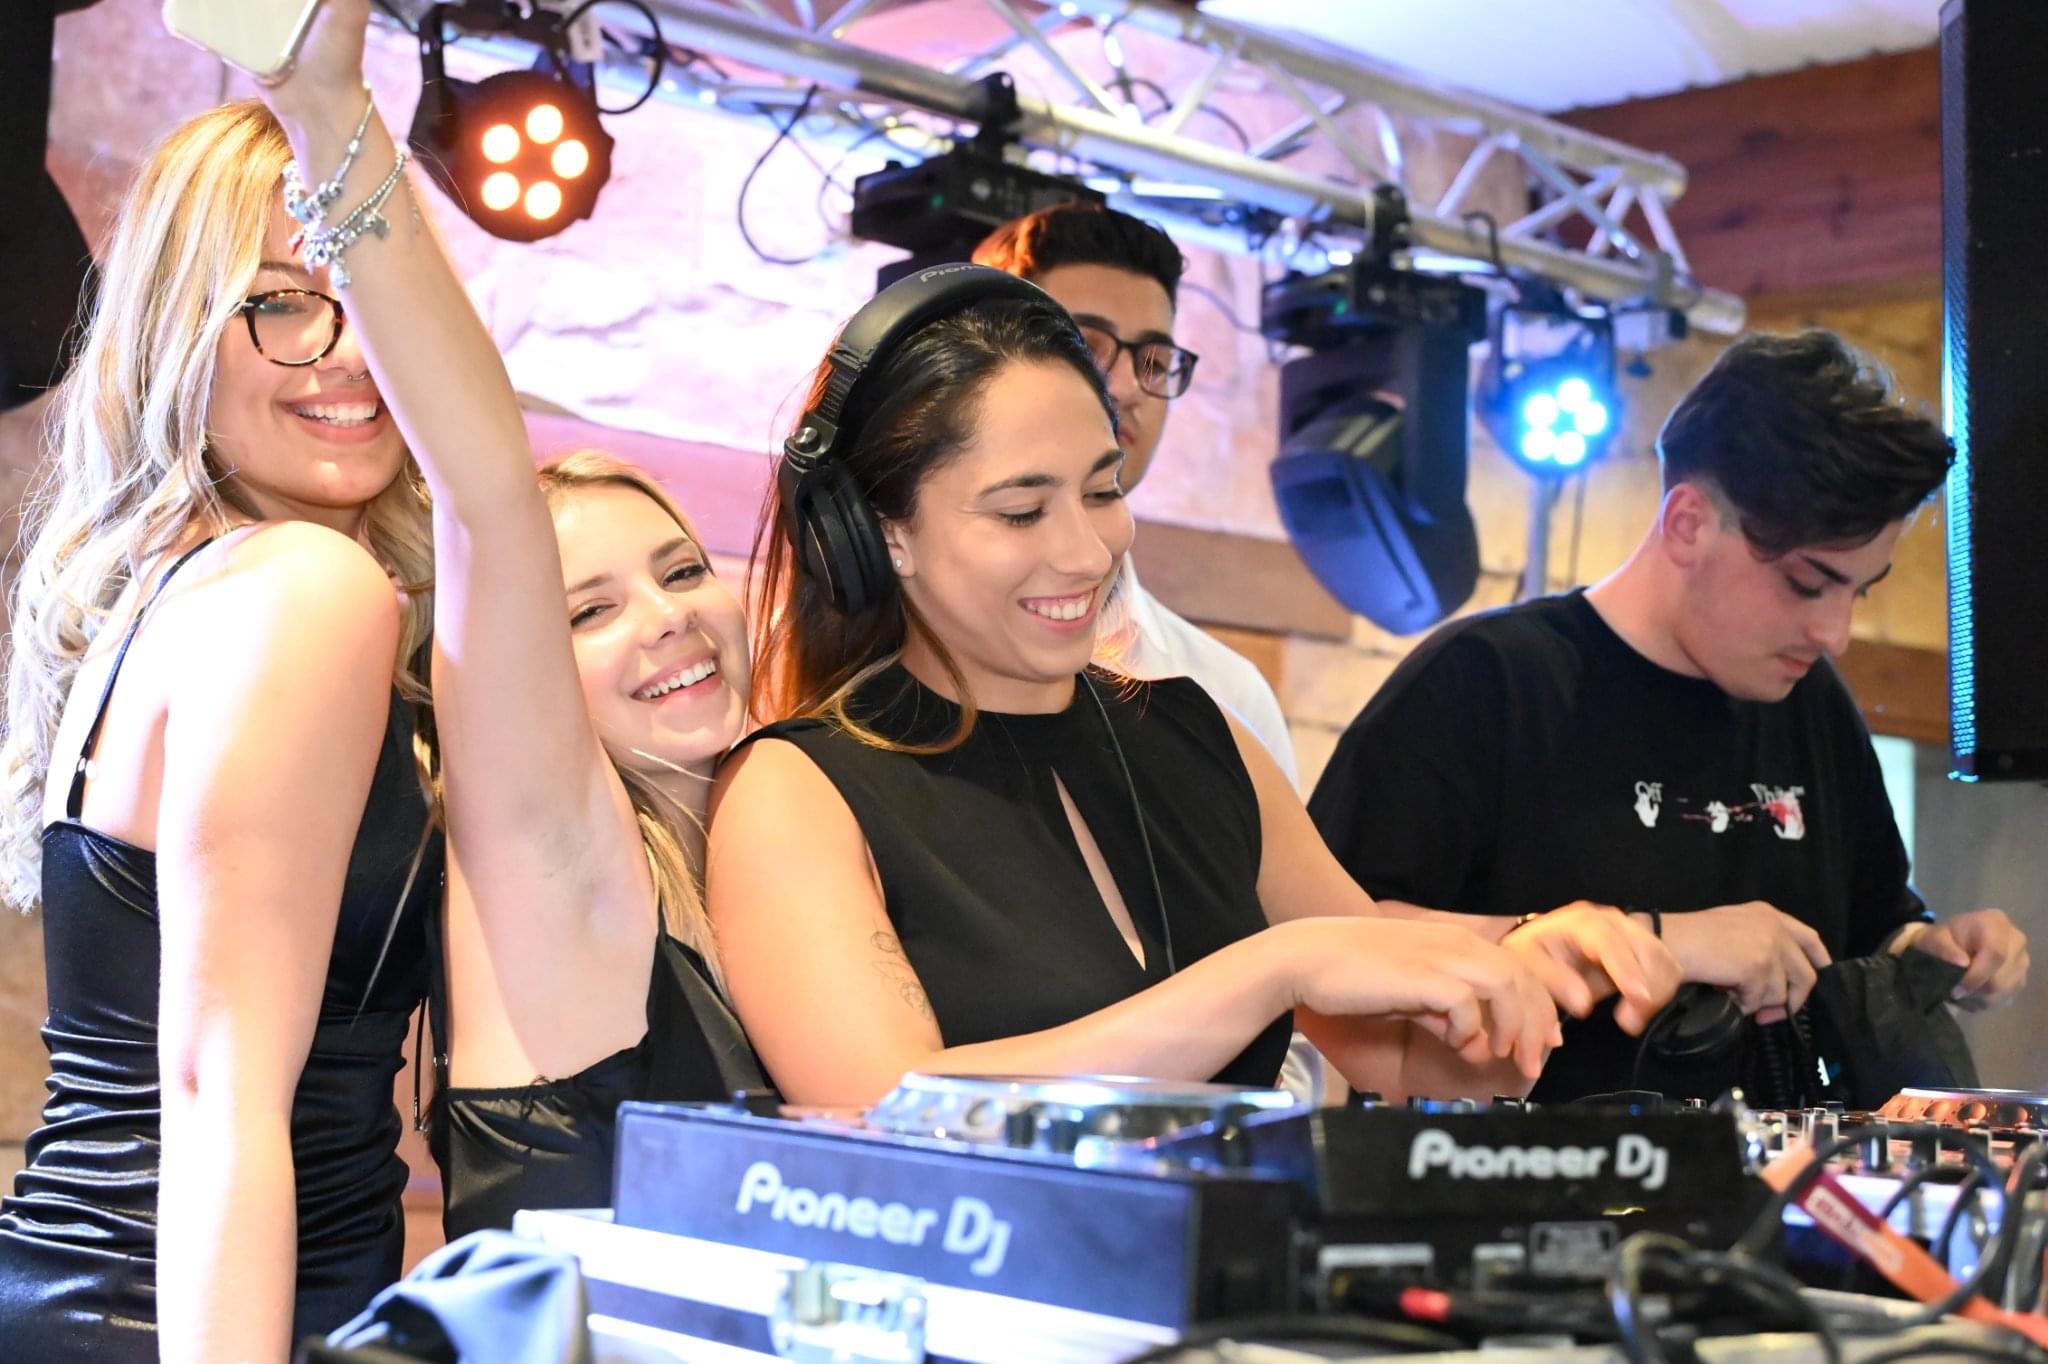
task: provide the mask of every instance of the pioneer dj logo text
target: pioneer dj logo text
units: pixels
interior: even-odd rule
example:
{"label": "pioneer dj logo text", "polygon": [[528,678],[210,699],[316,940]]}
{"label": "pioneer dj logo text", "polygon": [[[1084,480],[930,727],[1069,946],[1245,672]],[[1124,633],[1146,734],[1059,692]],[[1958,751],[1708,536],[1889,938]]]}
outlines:
{"label": "pioneer dj logo text", "polygon": [[[765,1210],[770,1220],[797,1227],[884,1241],[894,1245],[924,1246],[941,1219],[940,1211],[896,1202],[879,1203],[871,1198],[786,1184],[777,1165],[765,1160],[752,1163],[742,1176],[735,1208],[742,1215]],[[955,1198],[946,1214],[940,1240],[941,1251],[968,1259],[971,1272],[979,1277],[993,1275],[1001,1269],[1012,1232],[1011,1223],[996,1216],[990,1203],[964,1194]]]}
{"label": "pioneer dj logo text", "polygon": [[1407,1176],[1416,1180],[1436,1170],[1452,1178],[1481,1181],[1577,1179],[1599,1178],[1611,1155],[1613,1177],[1637,1181],[1649,1192],[1662,1188],[1668,1175],[1669,1151],[1639,1134],[1620,1135],[1612,1152],[1601,1146],[1517,1146],[1461,1145],[1446,1131],[1432,1128],[1417,1134],[1410,1147]]}

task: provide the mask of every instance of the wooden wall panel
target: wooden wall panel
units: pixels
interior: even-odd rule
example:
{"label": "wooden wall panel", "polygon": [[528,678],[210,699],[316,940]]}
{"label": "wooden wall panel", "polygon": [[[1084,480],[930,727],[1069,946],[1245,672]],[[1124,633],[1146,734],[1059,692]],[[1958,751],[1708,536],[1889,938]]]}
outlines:
{"label": "wooden wall panel", "polygon": [[1940,223],[1938,66],[1936,50],[1930,47],[1563,114],[1564,122],[1671,156],[1688,168],[1691,184],[1670,214],[1698,279],[1747,296],[1925,275],[1939,269]]}

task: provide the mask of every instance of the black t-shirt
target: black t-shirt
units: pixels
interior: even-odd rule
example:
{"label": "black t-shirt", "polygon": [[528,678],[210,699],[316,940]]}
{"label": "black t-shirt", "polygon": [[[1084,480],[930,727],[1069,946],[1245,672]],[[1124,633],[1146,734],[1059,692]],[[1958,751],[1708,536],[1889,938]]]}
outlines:
{"label": "black t-shirt", "polygon": [[[1327,842],[1347,870],[1375,897],[1472,914],[1510,917],[1582,900],[1676,913],[1759,899],[1813,926],[1836,960],[1873,953],[1898,926],[1927,913],[1907,881],[1908,865],[1867,730],[1840,678],[1823,660],[1777,704],[1737,700],[1707,681],[1662,669],[1621,640],[1579,591],[1453,622],[1435,633],[1401,664],[1343,735],[1307,807]],[[1566,1045],[1554,1054],[1532,1097],[1557,1100],[1627,1087],[1637,1046],[1602,1009],[1585,1022],[1566,1020]]]}

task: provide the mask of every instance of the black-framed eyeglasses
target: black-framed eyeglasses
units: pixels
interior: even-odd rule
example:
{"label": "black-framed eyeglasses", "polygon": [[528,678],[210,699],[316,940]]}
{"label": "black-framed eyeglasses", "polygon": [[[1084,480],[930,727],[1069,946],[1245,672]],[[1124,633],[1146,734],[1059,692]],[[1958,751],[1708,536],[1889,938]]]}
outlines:
{"label": "black-framed eyeglasses", "polygon": [[1157,398],[1172,399],[1182,395],[1190,385],[1199,357],[1196,353],[1161,339],[1124,340],[1105,328],[1088,322],[1079,322],[1079,330],[1098,366],[1105,375],[1110,374],[1121,355],[1130,354],[1136,380],[1141,390]]}
{"label": "black-framed eyeglasses", "polygon": [[260,292],[246,299],[240,307],[251,339],[258,353],[275,364],[296,367],[314,364],[331,353],[342,335],[346,319],[341,302],[333,297],[307,289],[283,289]]}

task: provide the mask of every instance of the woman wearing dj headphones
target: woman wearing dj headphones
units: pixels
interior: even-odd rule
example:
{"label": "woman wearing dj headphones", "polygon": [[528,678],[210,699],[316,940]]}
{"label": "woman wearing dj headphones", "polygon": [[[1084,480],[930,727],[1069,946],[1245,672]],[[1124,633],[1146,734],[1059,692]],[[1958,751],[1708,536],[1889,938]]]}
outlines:
{"label": "woman wearing dj headphones", "polygon": [[1582,1011],[1607,977],[1556,950],[1556,933],[1524,932],[1497,947],[1458,927],[1384,919],[1323,846],[1300,802],[1260,745],[1185,678],[1139,685],[1088,668],[1103,597],[1132,538],[1113,408],[1088,350],[1065,313],[1033,286],[996,271],[962,265],[923,272],[888,289],[847,324],[788,443],[768,523],[756,639],[755,714],[783,718],[745,743],[719,774],[707,856],[707,900],[734,1004],[785,1098],[801,1103],[868,1104],[910,1070],[1023,1074],[1100,1073],[1271,1085],[1286,1051],[1291,1012],[1357,1088],[1478,1095],[1526,1087],[1559,1037],[1553,998]]}

